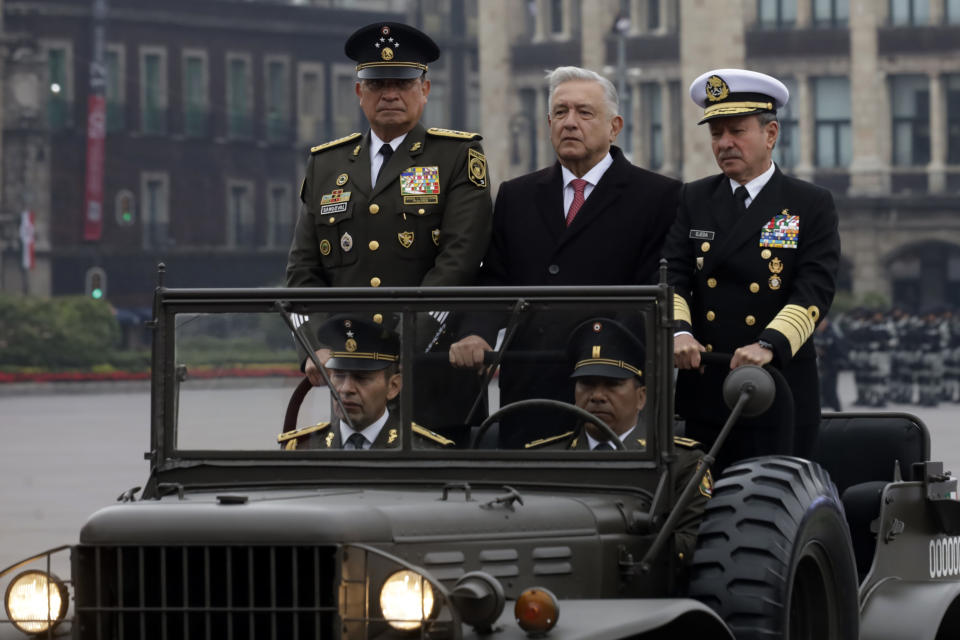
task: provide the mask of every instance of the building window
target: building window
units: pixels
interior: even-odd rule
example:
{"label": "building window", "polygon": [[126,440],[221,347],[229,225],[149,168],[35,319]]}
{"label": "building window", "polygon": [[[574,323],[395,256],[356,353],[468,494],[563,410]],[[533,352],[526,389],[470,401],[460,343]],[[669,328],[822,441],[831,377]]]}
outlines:
{"label": "building window", "polygon": [[662,94],[659,83],[643,83],[641,87],[641,116],[644,121],[646,132],[647,146],[643,152],[646,157],[646,166],[651,169],[658,169],[663,165],[664,151],[664,145]]}
{"label": "building window", "polygon": [[354,69],[345,65],[335,65],[334,70],[333,118],[334,130],[331,136],[336,137],[358,130],[357,127],[362,114],[359,109],[358,100],[355,93],[356,78]]}
{"label": "building window", "polygon": [[183,59],[183,89],[184,133],[187,137],[200,138],[208,136],[210,132],[210,121],[208,63],[205,52],[197,51],[185,51]]}
{"label": "building window", "polygon": [[929,0],[890,0],[889,11],[889,20],[891,25],[898,26],[923,26],[929,24]]}
{"label": "building window", "polygon": [[815,105],[815,147],[816,167],[829,168],[849,166],[852,152],[850,87],[848,79],[843,77],[824,77],[814,79]]}
{"label": "building window", "polygon": [[845,27],[849,21],[849,0],[814,0],[813,5],[813,23],[815,27],[828,28]]}
{"label": "building window", "polygon": [[564,30],[564,12],[563,8],[564,0],[549,0],[550,26],[550,33],[555,34],[563,34]]}
{"label": "building window", "polygon": [[108,132],[116,132],[124,130],[126,126],[125,117],[125,76],[124,49],[119,46],[109,46],[105,52],[104,62],[106,74],[105,92],[106,102],[106,126]]}
{"label": "building window", "polygon": [[71,71],[72,59],[70,45],[52,44],[45,46],[48,60],[49,92],[47,100],[48,123],[52,131],[62,131],[72,126],[72,75]]}
{"label": "building window", "polygon": [[156,49],[141,49],[140,57],[141,63],[141,131],[146,134],[167,134],[167,84],[166,55],[165,51]]}
{"label": "building window", "polygon": [[647,7],[647,29],[651,31],[656,30],[661,26],[661,8],[659,0],[648,0]]}
{"label": "building window", "polygon": [[228,246],[240,248],[254,248],[256,244],[255,224],[253,200],[253,185],[250,181],[227,180],[227,202],[228,220],[227,238]]}
{"label": "building window", "polygon": [[893,164],[901,166],[910,166],[925,165],[930,161],[929,82],[927,76],[913,75],[903,75],[890,77],[890,92],[892,119],[892,146]]}
{"label": "building window", "polygon": [[[334,137],[332,132],[326,130],[325,114],[323,67],[318,63],[301,63],[298,72],[298,140],[315,144],[320,141]],[[355,105],[350,107],[355,110]]]}
{"label": "building window", "polygon": [[783,107],[778,110],[778,118],[780,129],[778,140],[773,151],[773,160],[782,168],[795,168],[799,162],[799,147],[798,120],[796,114],[797,83],[793,78],[781,78],[786,86],[792,99]]}
{"label": "building window", "polygon": [[266,139],[271,142],[286,142],[291,139],[290,96],[290,71],[289,62],[285,59],[267,58],[266,63],[266,78],[265,115]]}
{"label": "building window", "polygon": [[947,100],[948,157],[948,164],[960,164],[960,74],[945,76]]}
{"label": "building window", "polygon": [[249,139],[253,136],[252,117],[252,81],[249,56],[230,55],[227,59],[227,134],[230,139]]}
{"label": "building window", "polygon": [[288,184],[271,182],[268,187],[267,197],[268,245],[275,247],[288,247],[292,241],[296,212],[291,196],[291,190]]}
{"label": "building window", "polygon": [[791,28],[795,25],[797,11],[796,4],[796,0],[758,0],[758,8],[757,12],[758,24],[761,28],[768,29],[780,29]]}
{"label": "building window", "polygon": [[141,194],[140,198],[142,214],[142,232],[143,248],[148,249],[162,249],[172,244],[169,234],[169,183],[168,176],[164,173],[146,172],[141,174]]}
{"label": "building window", "polygon": [[946,0],[945,9],[945,22],[948,24],[960,24],[960,0]]}

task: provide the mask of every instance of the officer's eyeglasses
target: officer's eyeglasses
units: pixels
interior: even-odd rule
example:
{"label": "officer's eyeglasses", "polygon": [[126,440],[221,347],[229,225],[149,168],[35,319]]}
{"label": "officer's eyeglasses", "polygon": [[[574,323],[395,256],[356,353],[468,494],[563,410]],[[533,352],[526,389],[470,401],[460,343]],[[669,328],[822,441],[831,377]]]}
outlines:
{"label": "officer's eyeglasses", "polygon": [[417,83],[420,78],[414,78],[410,79],[373,79],[363,80],[364,87],[373,92],[381,92],[390,89],[395,89],[399,91],[410,91]]}

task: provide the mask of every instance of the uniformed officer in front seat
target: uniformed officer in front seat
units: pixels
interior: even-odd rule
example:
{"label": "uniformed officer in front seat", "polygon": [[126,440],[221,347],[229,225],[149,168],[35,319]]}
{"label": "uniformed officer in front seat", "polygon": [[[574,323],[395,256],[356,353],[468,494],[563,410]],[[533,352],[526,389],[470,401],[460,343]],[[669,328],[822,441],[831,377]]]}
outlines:
{"label": "uniformed officer in front seat", "polygon": [[[331,355],[326,364],[332,387],[339,395],[353,428],[344,420],[338,420],[336,425],[326,422],[280,434],[277,438],[283,449],[345,449],[362,450],[400,447],[400,420],[396,412],[391,412],[388,404],[398,396],[402,387],[402,374],[399,366],[400,340],[397,333],[372,320],[366,320],[357,315],[337,315],[328,319],[319,329],[318,336],[322,343],[329,346]],[[452,446],[454,442],[413,423],[414,446],[418,448],[440,448]]]}
{"label": "uniformed officer in front seat", "polygon": [[[605,422],[617,435],[627,450],[646,449],[646,433],[643,410],[646,404],[646,388],[643,371],[646,351],[639,339],[621,323],[608,318],[594,318],[577,326],[571,334],[567,351],[572,371],[570,376],[575,382],[575,404]],[[610,451],[615,448],[606,434],[592,422],[556,436],[534,441],[524,445],[530,449],[548,448],[553,449]],[[682,558],[689,558],[695,545],[697,529],[708,499],[712,496],[712,477],[708,471],[679,523],[676,536],[677,549]],[[691,476],[696,472],[702,452],[697,441],[676,437],[677,468],[674,495],[679,496]]]}

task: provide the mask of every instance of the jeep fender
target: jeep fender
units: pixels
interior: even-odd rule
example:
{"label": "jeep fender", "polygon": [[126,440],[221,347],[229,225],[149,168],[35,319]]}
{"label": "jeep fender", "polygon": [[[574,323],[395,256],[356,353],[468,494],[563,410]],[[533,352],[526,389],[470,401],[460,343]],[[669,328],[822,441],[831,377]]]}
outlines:
{"label": "jeep fender", "polygon": [[876,586],[867,599],[861,612],[860,633],[863,640],[900,640],[907,638],[914,640],[938,640],[944,638],[956,638],[960,632],[960,582],[921,582],[889,579]]}

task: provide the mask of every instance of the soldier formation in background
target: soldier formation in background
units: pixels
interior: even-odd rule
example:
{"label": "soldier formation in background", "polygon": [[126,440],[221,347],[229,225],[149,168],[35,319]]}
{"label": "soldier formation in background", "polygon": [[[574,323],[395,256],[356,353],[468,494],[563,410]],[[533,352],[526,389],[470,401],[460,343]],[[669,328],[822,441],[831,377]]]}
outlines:
{"label": "soldier formation in background", "polygon": [[[930,308],[918,313],[910,313],[899,307],[886,311],[858,308],[834,318],[834,326],[826,336],[815,335],[821,370],[852,369],[857,391],[855,407],[884,408],[888,403],[909,404],[932,407],[942,402],[951,403],[960,402],[960,316],[947,308]],[[831,390],[822,388],[823,405],[839,410],[839,400],[835,407],[827,400]]]}

